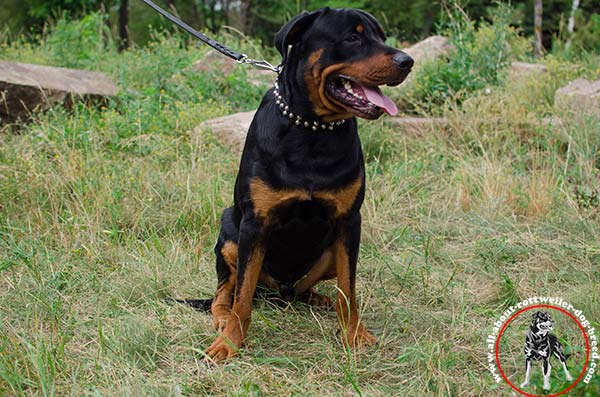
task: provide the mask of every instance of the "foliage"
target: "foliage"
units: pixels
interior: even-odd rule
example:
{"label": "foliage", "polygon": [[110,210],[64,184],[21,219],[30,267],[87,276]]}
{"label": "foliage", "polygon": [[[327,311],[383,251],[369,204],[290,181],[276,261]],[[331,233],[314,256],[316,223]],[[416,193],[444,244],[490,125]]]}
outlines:
{"label": "foliage", "polygon": [[[339,0],[327,2],[320,0],[257,0],[253,1],[173,0],[157,0],[158,4],[174,12],[191,25],[199,29],[217,31],[225,25],[231,26],[268,44],[272,42],[273,35],[285,21],[304,10],[313,10],[324,6],[361,8],[370,12],[379,19],[388,34],[402,40],[415,41],[435,32],[436,27],[444,17],[444,1],[414,0]],[[116,37],[117,31],[119,0],[85,0],[81,1],[63,0],[4,0],[0,13],[0,26],[7,26],[16,38],[19,32],[40,34],[48,22],[61,15],[66,15],[72,18],[80,18],[83,14],[100,10],[107,13],[107,23]],[[148,30],[149,25],[175,32],[175,28],[140,1],[129,1],[129,30],[132,40],[140,46],[151,40]],[[543,22],[544,44],[547,50],[552,49],[554,42],[562,33],[571,8],[572,0],[544,0],[544,17]],[[600,37],[593,35],[588,38],[585,29],[595,26],[594,18],[600,11],[595,0],[582,0],[578,13],[577,34],[582,33],[588,50],[590,45],[594,48],[600,47]],[[517,0],[510,3],[517,10],[510,23],[520,28],[527,35],[533,35],[533,0]],[[463,7],[475,21],[485,20],[491,23],[495,4],[485,0],[461,1]]]}
{"label": "foliage", "polygon": [[[218,235],[219,213],[230,204],[239,157],[196,126],[205,119],[256,108],[263,90],[247,84],[242,66],[227,77],[218,70],[206,72],[190,69],[207,51],[185,36],[152,30],[150,44],[119,53],[90,34],[87,48],[73,37],[96,23],[73,22],[40,36],[37,44],[17,39],[0,45],[0,58],[65,66],[65,62],[108,73],[120,84],[121,92],[101,108],[77,102],[70,111],[58,105],[17,129],[7,127],[0,134],[0,395],[200,395],[446,396],[505,396],[513,391],[504,383],[495,385],[483,364],[485,340],[504,303],[551,292],[581,309],[592,322],[600,318],[600,215],[598,201],[578,199],[582,193],[596,190],[600,173],[600,120],[575,113],[560,114],[561,123],[543,123],[543,118],[554,114],[552,99],[555,89],[575,78],[599,78],[598,56],[575,62],[551,55],[544,59],[549,71],[540,79],[500,80],[489,95],[477,89],[462,97],[462,105],[431,108],[447,117],[448,127],[407,131],[384,119],[360,122],[367,176],[357,280],[363,323],[381,339],[375,348],[347,353],[338,339],[336,313],[293,303],[282,307],[257,299],[247,341],[241,356],[214,368],[203,362],[203,352],[216,336],[209,315],[164,303],[165,296],[204,298],[213,294],[216,284],[212,248]],[[480,66],[469,53],[487,55],[496,27],[486,26],[483,32],[466,25],[469,69],[494,79],[494,67]],[[217,38],[248,53],[272,55],[260,42],[222,30]],[[599,376],[588,385],[577,385],[576,396],[599,396]],[[318,291],[334,297],[336,285],[324,283]],[[47,38],[66,34],[64,42]]]}
{"label": "foliage", "polygon": [[44,19],[52,15],[52,13],[59,11],[64,13],[68,13],[76,17],[88,11],[95,9],[100,2],[99,0],[81,0],[77,1],[67,0],[25,0],[24,2],[25,8],[30,16],[37,19]]}
{"label": "foliage", "polygon": [[52,62],[58,64],[74,68],[90,66],[98,63],[98,57],[103,57],[115,47],[108,41],[110,36],[107,33],[103,17],[101,13],[89,13],[80,20],[70,21],[64,16],[60,17],[45,38],[45,44],[49,50]]}
{"label": "foliage", "polygon": [[447,59],[441,59],[430,62],[417,71],[414,83],[410,85],[404,99],[413,109],[429,112],[448,100],[461,103],[467,95],[473,92],[497,86],[502,82],[505,68],[513,59],[523,57],[529,50],[529,45],[510,24],[512,12],[509,7],[499,3],[491,18],[491,23],[483,21],[477,24],[455,3],[445,15],[442,26],[443,33],[449,37],[453,47]]}
{"label": "foliage", "polygon": [[581,53],[582,51],[586,51],[600,53],[600,14],[593,14],[587,22],[580,20],[581,25],[577,29],[574,35],[572,43],[574,47],[575,53]]}

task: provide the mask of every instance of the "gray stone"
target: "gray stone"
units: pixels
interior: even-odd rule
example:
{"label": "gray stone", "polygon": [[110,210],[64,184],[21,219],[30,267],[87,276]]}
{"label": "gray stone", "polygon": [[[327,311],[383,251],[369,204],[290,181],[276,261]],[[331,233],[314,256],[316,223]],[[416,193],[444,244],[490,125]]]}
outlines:
{"label": "gray stone", "polygon": [[226,77],[230,75],[236,67],[241,67],[246,68],[248,81],[252,84],[259,87],[266,87],[270,85],[274,82],[276,74],[275,73],[265,69],[261,69],[248,65],[241,65],[231,58],[227,57],[215,50],[211,49],[204,54],[202,58],[198,60],[185,71],[208,74],[218,72],[222,73]]}
{"label": "gray stone", "polygon": [[115,95],[118,91],[118,87],[112,82],[110,78],[102,73],[64,68],[0,61],[0,122],[12,122],[16,120],[29,118],[33,110],[44,110],[52,105],[61,103],[70,106],[76,100],[98,100]]}
{"label": "gray stone", "polygon": [[200,131],[211,131],[220,142],[229,147],[236,152],[241,153],[245,141],[246,135],[256,111],[248,111],[212,119],[202,122],[197,128],[196,134]]}
{"label": "gray stone", "polygon": [[216,71],[220,71],[226,76],[230,75],[237,63],[236,61],[231,58],[227,57],[215,50],[211,49],[204,54],[201,59],[197,60],[192,66],[187,69],[197,73],[213,73]]}
{"label": "gray stone", "polygon": [[448,38],[441,36],[431,36],[421,41],[416,43],[410,47],[403,49],[403,51],[410,55],[415,60],[415,67],[418,67],[425,62],[437,59],[446,55],[453,49],[453,47]]}
{"label": "gray stone", "polygon": [[516,78],[533,78],[548,72],[547,66],[540,64],[534,64],[522,62],[512,62],[509,71],[509,78],[515,79]]}
{"label": "gray stone", "polygon": [[417,137],[421,137],[428,133],[445,129],[448,124],[448,120],[445,118],[432,118],[407,116],[408,117],[397,117],[389,118],[388,120],[395,125],[402,134]]}
{"label": "gray stone", "polygon": [[560,112],[570,111],[583,114],[593,114],[600,115],[600,80],[592,81],[582,79],[578,79],[559,89],[555,93],[554,101],[556,110]]}
{"label": "gray stone", "polygon": [[419,69],[426,63],[443,57],[449,54],[453,47],[448,38],[441,36],[431,36],[407,48],[403,49],[403,51],[410,55],[414,60],[414,66],[412,71],[401,85],[401,90],[407,90],[412,83]]}

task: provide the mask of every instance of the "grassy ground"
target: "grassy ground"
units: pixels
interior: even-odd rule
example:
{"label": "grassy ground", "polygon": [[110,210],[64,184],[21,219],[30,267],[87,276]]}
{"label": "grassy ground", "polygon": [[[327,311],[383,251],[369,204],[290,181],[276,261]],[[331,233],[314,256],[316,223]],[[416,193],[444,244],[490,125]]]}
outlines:
{"label": "grassy ground", "polygon": [[[345,351],[337,337],[335,313],[296,304],[281,308],[265,302],[256,303],[247,344],[240,357],[215,368],[203,364],[203,351],[215,337],[209,316],[163,302],[164,297],[208,297],[215,289],[213,248],[221,210],[230,205],[238,158],[206,133],[190,132],[203,119],[257,107],[262,91],[247,84],[241,66],[229,77],[182,72],[204,49],[182,47],[179,40],[159,36],[151,47],[119,55],[107,49],[60,51],[48,40],[40,45],[6,44],[0,48],[1,58],[100,69],[112,75],[124,87],[118,98],[101,109],[78,104],[71,112],[57,107],[17,130],[10,128],[0,133],[0,395],[64,395],[393,396],[511,396],[508,386],[494,383],[486,368],[485,339],[498,315],[513,302],[535,295],[562,296],[596,322],[600,319],[600,119],[579,114],[553,114],[553,90],[577,76],[599,77],[592,61],[568,62],[547,57],[548,73],[539,79],[507,79],[487,95],[474,93],[459,107],[450,101],[435,110],[449,118],[449,127],[409,135],[384,120],[359,123],[367,164],[367,186],[357,288],[365,324],[380,339],[377,346],[361,352]],[[333,296],[334,284],[324,284],[320,290]],[[542,120],[560,115],[562,122],[549,124]],[[257,54],[251,43],[240,43],[249,53]],[[587,395],[599,395],[597,381]],[[586,395],[580,386],[573,395]]]}

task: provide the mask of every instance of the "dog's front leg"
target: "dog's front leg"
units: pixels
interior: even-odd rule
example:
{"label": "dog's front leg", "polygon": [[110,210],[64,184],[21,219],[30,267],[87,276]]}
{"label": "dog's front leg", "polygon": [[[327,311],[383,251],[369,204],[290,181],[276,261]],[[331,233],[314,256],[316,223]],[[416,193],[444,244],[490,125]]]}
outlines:
{"label": "dog's front leg", "polygon": [[356,299],[355,283],[356,275],[356,269],[360,240],[361,216],[358,214],[349,219],[342,222],[342,231],[339,238],[334,244],[335,263],[337,276],[338,293],[336,305],[336,309],[343,342],[352,347],[363,345],[372,345],[378,340],[370,333],[366,329],[362,324],[359,317]]}
{"label": "dog's front leg", "polygon": [[573,378],[568,369],[566,362],[566,358],[563,351],[562,345],[556,340],[554,345],[553,348],[553,354],[561,363],[563,367],[565,374],[566,380],[569,381],[573,381]]}
{"label": "dog's front leg", "polygon": [[550,380],[551,366],[549,356],[548,358],[543,360],[543,374],[544,378],[543,389],[546,390],[550,390],[551,386],[550,384]]}
{"label": "dog's front leg", "polygon": [[569,381],[573,381],[573,378],[569,371],[565,361],[561,361],[565,374],[566,380]]}
{"label": "dog's front leg", "polygon": [[264,256],[264,248],[259,234],[260,230],[255,220],[241,220],[238,247],[237,278],[235,287],[234,300],[229,319],[222,333],[206,351],[208,356],[217,361],[234,356],[243,343],[250,321],[253,297],[261,270]]}
{"label": "dog's front leg", "polygon": [[522,388],[526,387],[529,385],[531,372],[531,360],[528,358],[526,358],[525,365],[526,369],[525,378],[524,382],[519,386]]}

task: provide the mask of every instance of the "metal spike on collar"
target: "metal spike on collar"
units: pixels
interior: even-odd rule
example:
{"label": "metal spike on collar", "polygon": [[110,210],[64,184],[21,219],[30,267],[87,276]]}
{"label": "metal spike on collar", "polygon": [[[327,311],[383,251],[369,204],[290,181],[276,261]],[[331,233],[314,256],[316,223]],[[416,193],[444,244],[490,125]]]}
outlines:
{"label": "metal spike on collar", "polygon": [[289,106],[285,102],[282,96],[279,92],[279,86],[277,80],[274,85],[273,93],[275,97],[276,101],[275,102],[278,106],[284,116],[294,120],[294,124],[298,126],[303,125],[303,126],[311,129],[312,131],[323,130],[333,131],[335,127],[343,124],[347,121],[345,119],[331,122],[327,123],[320,123],[316,121],[311,122],[306,120],[301,116],[290,111]]}

